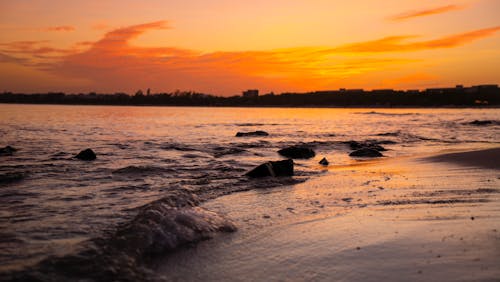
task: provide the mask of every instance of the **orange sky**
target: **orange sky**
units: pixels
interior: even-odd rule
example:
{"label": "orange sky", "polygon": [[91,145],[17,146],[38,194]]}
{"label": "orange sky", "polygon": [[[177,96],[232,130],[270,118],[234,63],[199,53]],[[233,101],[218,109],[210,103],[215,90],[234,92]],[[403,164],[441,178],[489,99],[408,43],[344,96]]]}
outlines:
{"label": "orange sky", "polygon": [[500,0],[463,0],[459,1],[421,0],[387,0],[383,1],[361,0],[340,1],[328,0],[269,0],[239,1],[219,0],[211,1],[195,0],[173,1],[158,0],[142,1],[93,1],[30,0],[16,1],[0,0],[0,91],[29,92],[63,91],[68,92],[122,92],[133,93],[139,89],[151,88],[153,92],[188,90],[227,96],[237,94],[248,88],[257,88],[264,92],[299,92],[345,88],[393,88],[400,89],[493,83],[500,84]]}

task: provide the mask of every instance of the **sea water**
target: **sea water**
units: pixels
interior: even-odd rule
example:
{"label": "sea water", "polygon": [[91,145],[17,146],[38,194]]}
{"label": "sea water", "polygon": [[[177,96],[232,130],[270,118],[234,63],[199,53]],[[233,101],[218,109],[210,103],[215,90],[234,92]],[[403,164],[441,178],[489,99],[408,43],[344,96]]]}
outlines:
{"label": "sea water", "polygon": [[[71,106],[45,105],[0,105],[0,148],[9,145],[19,150],[10,156],[0,156],[0,272],[26,271],[43,261],[50,261],[52,257],[65,257],[79,252],[86,241],[111,235],[118,227],[137,218],[139,210],[175,191],[186,191],[196,196],[199,202],[240,191],[294,184],[329,173],[318,166],[318,161],[325,156],[333,166],[348,165],[358,161],[348,156],[351,150],[348,141],[368,141],[383,145],[388,151],[383,152],[385,158],[409,156],[452,150],[494,147],[500,143],[500,112],[496,109],[356,109],[304,108],[215,108],[159,107]],[[251,180],[243,175],[253,167],[266,161],[284,159],[276,151],[291,145],[305,145],[316,150],[316,158],[295,161],[295,177],[289,178]],[[97,153],[97,160],[89,162],[76,160],[74,156],[80,151],[89,147]],[[270,136],[246,137],[235,137],[236,132],[247,132],[265,130]],[[470,123],[476,120],[492,122],[481,125]]]}

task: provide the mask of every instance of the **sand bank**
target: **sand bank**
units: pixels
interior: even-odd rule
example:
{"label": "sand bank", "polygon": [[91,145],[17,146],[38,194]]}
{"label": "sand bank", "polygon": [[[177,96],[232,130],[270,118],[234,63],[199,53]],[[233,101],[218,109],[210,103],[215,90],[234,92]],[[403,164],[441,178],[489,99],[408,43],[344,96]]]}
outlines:
{"label": "sand bank", "polygon": [[483,168],[500,170],[500,148],[494,148],[483,150],[462,152],[456,153],[445,154],[432,157],[429,158],[430,161],[454,163],[467,166],[474,166]]}
{"label": "sand bank", "polygon": [[496,281],[500,275],[500,180],[496,170],[472,169],[467,166],[457,168],[447,159],[461,159],[494,154],[490,150],[437,156],[448,161],[435,163],[433,157],[424,162],[420,160],[388,160],[345,167],[332,167],[326,175],[295,186],[251,191],[226,196],[206,203],[204,207],[232,218],[239,228],[238,233],[223,235],[159,261],[155,266],[157,272],[172,281],[430,281]]}

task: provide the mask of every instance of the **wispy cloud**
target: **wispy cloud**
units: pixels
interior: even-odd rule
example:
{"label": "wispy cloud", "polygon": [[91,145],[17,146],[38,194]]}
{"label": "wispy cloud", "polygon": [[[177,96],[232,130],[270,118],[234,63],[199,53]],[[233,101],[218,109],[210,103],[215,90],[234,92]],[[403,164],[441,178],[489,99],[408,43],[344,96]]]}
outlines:
{"label": "wispy cloud", "polygon": [[0,53],[0,63],[11,63],[20,64],[24,64],[26,63],[26,59],[19,58],[12,56],[6,54]]}
{"label": "wispy cloud", "polygon": [[43,30],[53,32],[71,32],[76,30],[76,28],[72,26],[52,26],[54,27],[49,27]]}
{"label": "wispy cloud", "polygon": [[75,49],[71,49],[57,48],[50,46],[50,41],[44,40],[37,41],[17,41],[6,43],[0,43],[0,51],[3,51],[5,53],[18,54],[29,55],[52,54],[56,54],[67,55],[72,53],[76,51]]}
{"label": "wispy cloud", "polygon": [[495,26],[497,27],[486,28],[443,37],[437,39],[420,41],[408,42],[409,39],[417,37],[413,36],[396,36],[388,37],[372,41],[368,41],[350,44],[333,49],[334,50],[340,52],[374,53],[383,52],[404,52],[425,50],[443,48],[451,48],[463,45],[483,38],[490,37],[500,30],[500,26]]}
{"label": "wispy cloud", "polygon": [[431,15],[440,14],[452,11],[461,10],[467,7],[463,5],[445,5],[447,6],[443,6],[426,9],[422,10],[418,10],[410,11],[400,14],[389,17],[388,19],[394,21],[401,21],[419,17],[429,16]]}

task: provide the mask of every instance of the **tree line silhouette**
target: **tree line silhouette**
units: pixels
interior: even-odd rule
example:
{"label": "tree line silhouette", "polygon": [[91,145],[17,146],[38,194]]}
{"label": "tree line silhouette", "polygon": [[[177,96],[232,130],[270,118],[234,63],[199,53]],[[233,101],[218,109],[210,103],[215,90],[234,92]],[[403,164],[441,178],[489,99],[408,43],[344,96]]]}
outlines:
{"label": "tree line silhouette", "polygon": [[236,106],[250,107],[254,106],[299,107],[366,107],[370,106],[387,107],[408,107],[412,106],[423,107],[465,106],[469,107],[478,106],[500,106],[500,88],[496,85],[482,85],[465,88],[460,86],[452,88],[441,88],[427,89],[422,91],[414,90],[401,91],[388,89],[367,91],[363,90],[349,90],[343,89],[332,91],[320,91],[305,93],[284,93],[277,95],[271,93],[253,97],[236,96],[224,97],[189,91],[177,91],[170,93],[158,93],[152,94],[148,88],[145,95],[142,90],[137,91],[134,96],[124,93],[106,94],[102,93],[66,94],[61,92],[39,93],[29,94],[5,92],[0,95],[0,103],[52,104],[111,105],[143,105],[166,106]]}

